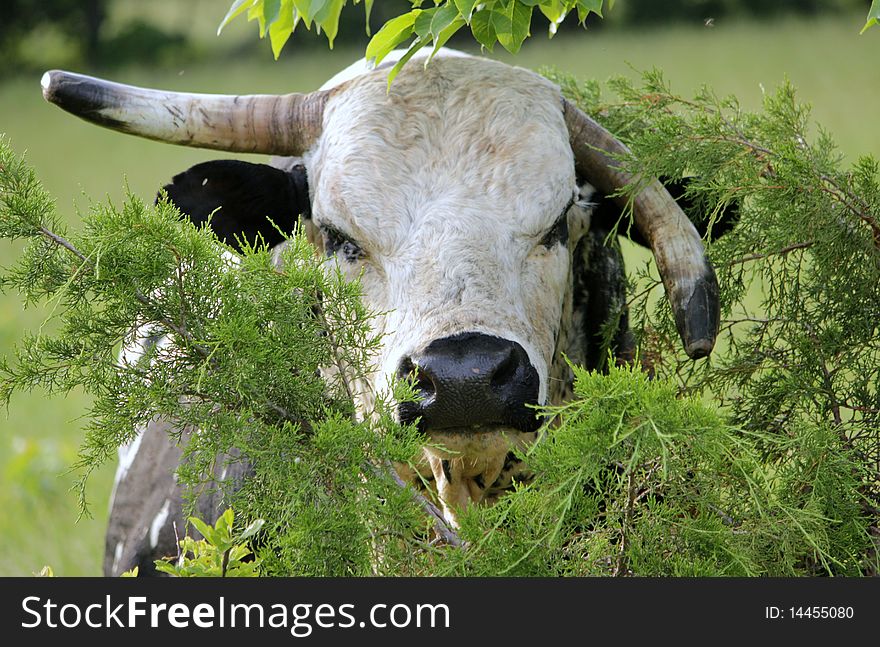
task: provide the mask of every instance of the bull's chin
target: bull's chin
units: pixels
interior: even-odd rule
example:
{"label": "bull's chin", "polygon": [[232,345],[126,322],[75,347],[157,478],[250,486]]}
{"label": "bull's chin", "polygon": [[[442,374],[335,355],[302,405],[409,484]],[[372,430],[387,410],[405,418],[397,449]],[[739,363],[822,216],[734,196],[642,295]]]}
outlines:
{"label": "bull's chin", "polygon": [[424,449],[424,454],[433,477],[446,520],[454,526],[458,526],[457,515],[469,505],[481,503],[493,497],[492,492],[510,469],[512,449],[526,445],[534,438],[535,434],[525,434],[512,428],[493,426],[465,428],[447,428],[428,431],[428,442]]}

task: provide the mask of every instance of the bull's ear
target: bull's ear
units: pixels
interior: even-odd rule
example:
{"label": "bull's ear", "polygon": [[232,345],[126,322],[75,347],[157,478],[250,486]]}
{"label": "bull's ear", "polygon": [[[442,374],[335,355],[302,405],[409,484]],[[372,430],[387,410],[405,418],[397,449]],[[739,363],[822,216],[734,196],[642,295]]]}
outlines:
{"label": "bull's ear", "polygon": [[255,244],[259,239],[272,246],[282,242],[293,230],[299,216],[309,217],[310,213],[308,188],[305,168],[301,165],[294,166],[289,170],[283,170],[264,164],[257,164],[235,160],[217,160],[198,164],[179,174],[163,189],[172,203],[197,226],[208,221],[218,238],[240,251],[240,241]]}
{"label": "bull's ear", "polygon": [[[701,237],[705,237],[708,230],[713,240],[731,230],[739,220],[739,207],[736,202],[728,203],[716,217],[710,228],[711,213],[707,206],[686,193],[692,178],[673,179],[661,177],[660,181],[675,200],[694,225]],[[604,196],[595,196],[596,207],[591,215],[591,228],[597,228],[606,231],[611,231],[621,216],[621,211],[614,201]],[[621,235],[627,236],[635,243],[649,248],[648,243],[634,226],[627,231],[622,225],[618,230]]]}

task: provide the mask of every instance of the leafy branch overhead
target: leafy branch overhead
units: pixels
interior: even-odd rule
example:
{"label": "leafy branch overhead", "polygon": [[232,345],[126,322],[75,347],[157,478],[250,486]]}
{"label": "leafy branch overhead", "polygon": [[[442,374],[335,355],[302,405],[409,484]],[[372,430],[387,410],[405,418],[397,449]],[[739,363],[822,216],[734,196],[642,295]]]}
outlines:
{"label": "leafy branch overhead", "polygon": [[861,33],[864,33],[868,29],[876,24],[880,23],[880,0],[873,0],[864,26]]}
{"label": "leafy branch overhead", "polygon": [[[489,0],[481,2],[474,0],[434,0],[432,7],[422,8],[430,2],[413,0],[411,10],[386,22],[372,38],[367,47],[366,58],[378,64],[395,48],[406,47],[406,53],[390,72],[389,83],[401,68],[419,49],[429,46],[433,48],[432,55],[464,27],[469,27],[475,40],[491,52],[497,42],[512,53],[516,53],[530,33],[531,20],[536,10],[549,21],[549,35],[553,35],[561,22],[574,11],[582,25],[591,13],[601,16],[604,7],[611,8],[616,0]],[[261,39],[268,35],[276,60],[288,40],[300,24],[310,31],[313,24],[317,32],[326,34],[331,48],[338,32],[340,14],[348,0],[235,0],[221,24],[218,32],[237,16],[246,15],[249,21],[256,20],[259,24]],[[373,0],[363,0],[368,33]],[[362,0],[353,0],[355,6]]]}

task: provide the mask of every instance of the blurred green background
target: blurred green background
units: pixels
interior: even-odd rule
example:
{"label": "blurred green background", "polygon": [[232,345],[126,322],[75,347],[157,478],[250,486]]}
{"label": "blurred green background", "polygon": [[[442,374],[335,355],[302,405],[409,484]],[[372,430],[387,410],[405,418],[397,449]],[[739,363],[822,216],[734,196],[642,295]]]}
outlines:
{"label": "blurred green background", "polygon": [[[215,32],[231,0],[5,0],[0,12],[0,132],[8,134],[16,151],[25,154],[73,227],[92,201],[122,201],[126,187],[147,201],[176,173],[199,161],[222,157],[217,153],[179,148],[115,134],[80,121],[42,101],[39,84],[42,71],[55,66],[105,76],[119,81],[175,90],[228,93],[266,93],[310,90],[360,56],[366,43],[361,6],[346,8],[341,36],[332,52],[314,35],[298,32],[275,63],[267,42],[258,40],[256,25],[238,19],[218,38]],[[546,22],[536,19],[530,38],[517,58],[497,50],[492,56],[531,68],[550,64],[583,78],[605,79],[656,67],[664,71],[676,91],[689,95],[705,83],[721,94],[735,94],[746,108],[759,108],[763,94],[789,79],[813,108],[814,120],[832,134],[848,161],[866,153],[880,156],[880,132],[875,123],[880,110],[880,32],[876,28],[859,37],[869,2],[859,0],[689,0],[620,0],[604,21],[591,20],[587,32],[567,24],[553,40],[545,38]],[[0,575],[30,575],[48,563],[58,575],[100,575],[107,507],[114,466],[108,465],[90,480],[89,495],[93,517],[78,521],[72,476],[66,473],[74,460],[81,437],[80,422],[89,402],[79,393],[49,400],[42,392],[15,396],[7,416],[0,418]],[[48,310],[23,310],[17,294],[0,295],[0,354],[8,354],[24,330],[35,330],[45,322]],[[410,5],[407,0],[375,2],[373,28]],[[1,242],[0,264],[7,266],[15,259],[19,246]]]}

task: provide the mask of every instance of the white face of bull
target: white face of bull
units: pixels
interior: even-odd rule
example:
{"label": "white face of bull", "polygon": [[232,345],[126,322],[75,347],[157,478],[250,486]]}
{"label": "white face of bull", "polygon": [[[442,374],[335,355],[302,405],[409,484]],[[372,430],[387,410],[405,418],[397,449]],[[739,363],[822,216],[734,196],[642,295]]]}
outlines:
{"label": "white face of bull", "polygon": [[[558,89],[531,72],[474,59],[452,58],[404,69],[388,93],[384,74],[363,76],[326,107],[323,137],[305,158],[312,195],[312,217],[307,226],[312,239],[350,279],[360,278],[367,307],[385,314],[376,320],[382,339],[373,374],[358,386],[358,407],[369,412],[377,395],[387,393],[391,381],[410,358],[418,358],[432,342],[472,332],[519,344],[538,377],[536,404],[546,403],[566,289],[570,284],[570,257],[567,236],[554,235],[562,230],[583,231],[584,212],[571,206],[576,193],[574,162]],[[534,434],[499,425],[426,430],[431,441],[447,449],[427,448],[426,461],[448,508],[479,500],[502,471],[511,443],[534,438]]]}
{"label": "white face of bull", "polygon": [[[624,305],[618,259],[611,253],[593,265],[594,255],[571,254],[589,224],[589,212],[570,206],[576,194],[575,171],[605,195],[613,194],[633,180],[612,157],[628,154],[625,146],[561,95],[559,88],[531,72],[443,50],[427,68],[411,60],[387,91],[387,73],[356,64],[331,80],[322,90],[306,94],[232,96],[174,93],[133,87],[61,71],[47,72],[42,81],[44,98],[87,120],[120,131],[163,141],[218,150],[301,157],[308,172],[311,213],[305,224],[311,238],[350,279],[360,278],[368,309],[385,314],[375,321],[383,342],[372,372],[356,384],[358,409],[367,416],[394,378],[412,375],[425,398],[416,408],[397,407],[403,421],[419,418],[429,440],[419,472],[435,481],[450,520],[456,507],[492,496],[510,480],[509,448],[533,439],[537,425],[532,406],[554,401],[567,386],[560,349],[576,361],[586,348],[577,341],[585,321],[605,322],[610,309],[597,315],[591,302]],[[686,352],[695,360],[711,352],[719,323],[718,285],[696,230],[663,186],[652,179],[631,200],[634,225],[654,254]],[[190,205],[206,219],[218,205],[234,215],[233,202],[217,199],[198,164],[165,187],[196,198]],[[260,171],[284,214],[307,210],[303,173]],[[256,203],[245,201],[243,220],[256,218]],[[222,178],[233,172],[234,162],[222,163]],[[572,286],[572,256],[579,285]],[[583,242],[594,249],[598,234]]]}

